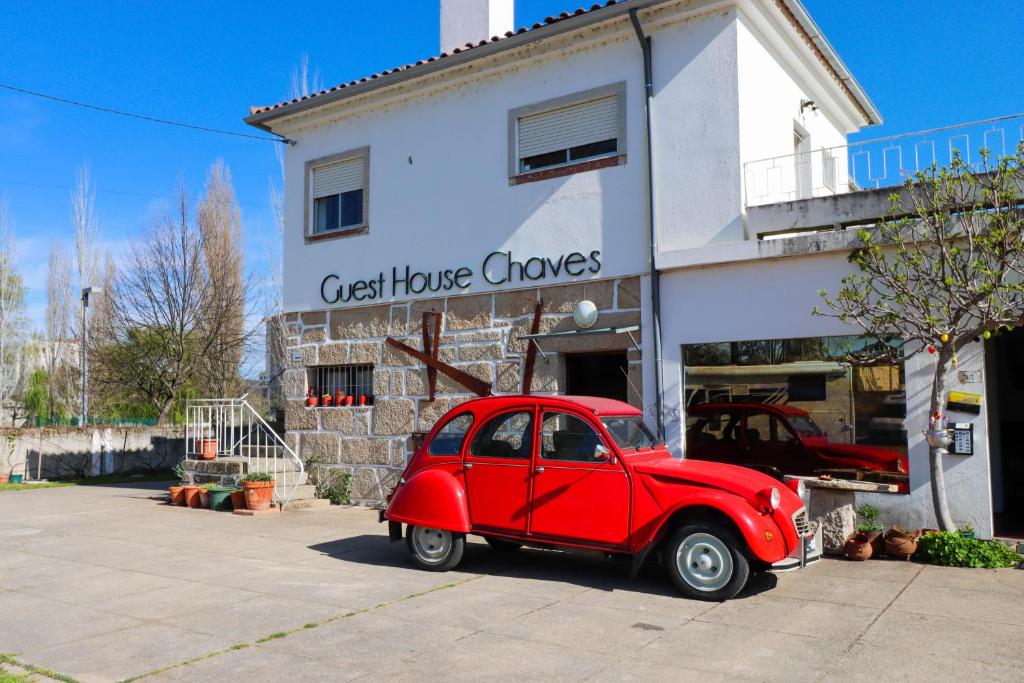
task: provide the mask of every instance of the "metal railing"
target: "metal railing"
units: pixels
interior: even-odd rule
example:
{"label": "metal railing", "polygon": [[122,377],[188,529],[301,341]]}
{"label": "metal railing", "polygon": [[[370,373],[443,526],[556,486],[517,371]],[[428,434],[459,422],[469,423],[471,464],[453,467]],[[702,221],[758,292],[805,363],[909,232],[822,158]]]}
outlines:
{"label": "metal railing", "polygon": [[987,149],[996,157],[1013,154],[1024,139],[1024,113],[925,130],[746,162],[744,166],[744,185],[745,203],[748,207],[899,185],[909,176],[934,166],[949,166],[956,152],[966,164],[977,165],[981,162],[981,149]]}
{"label": "metal railing", "polygon": [[186,459],[202,459],[236,457],[245,458],[247,472],[266,472],[275,480],[274,500],[284,509],[298,486],[305,481],[304,465],[296,453],[243,397],[235,399],[190,399],[186,404],[185,449]]}

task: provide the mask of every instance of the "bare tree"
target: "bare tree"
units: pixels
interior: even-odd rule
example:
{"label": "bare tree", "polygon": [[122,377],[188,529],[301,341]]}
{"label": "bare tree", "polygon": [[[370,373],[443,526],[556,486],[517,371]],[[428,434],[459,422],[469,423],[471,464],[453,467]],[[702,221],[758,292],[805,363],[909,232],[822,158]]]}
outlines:
{"label": "bare tree", "polygon": [[0,426],[3,426],[3,416],[10,405],[21,383],[22,355],[25,341],[24,298],[25,291],[22,279],[18,271],[13,246],[14,237],[6,198],[0,198]]}
{"label": "bare tree", "polygon": [[45,339],[41,347],[42,365],[46,373],[48,404],[51,408],[50,418],[58,414],[71,413],[76,401],[79,384],[73,334],[74,307],[76,300],[72,287],[71,263],[59,243],[53,243],[51,247],[48,264],[47,298]]}
{"label": "bare tree", "polygon": [[204,315],[208,318],[203,327],[210,328],[219,325],[221,330],[204,356],[202,372],[204,383],[215,395],[223,397],[239,395],[241,386],[239,371],[244,347],[236,342],[243,335],[245,305],[238,298],[238,294],[245,291],[241,237],[241,216],[231,181],[230,171],[219,161],[211,167],[197,213],[197,223],[204,259],[207,282]]}
{"label": "bare tree", "polygon": [[310,70],[308,54],[302,53],[299,64],[292,69],[290,94],[291,98],[295,99],[308,96],[321,90],[322,84],[318,69],[314,68],[312,72]]}
{"label": "bare tree", "polygon": [[238,320],[246,321],[251,286],[246,279],[220,277],[211,273],[209,255],[218,253],[217,245],[208,244],[208,233],[191,214],[188,197],[181,188],[175,214],[155,217],[143,240],[133,244],[116,277],[109,296],[109,318],[97,332],[94,350],[102,369],[98,381],[115,386],[153,407],[162,425],[170,419],[176,404],[187,390],[207,392],[212,388],[205,385],[210,365],[207,359],[242,354],[253,335],[253,329],[239,328]]}
{"label": "bare tree", "polygon": [[[850,255],[858,271],[844,279],[842,288],[833,296],[820,292],[832,316],[855,324],[884,343],[874,346],[879,351],[902,350],[906,358],[925,351],[937,355],[930,398],[930,416],[941,429],[948,369],[958,363],[957,351],[969,343],[1024,323],[1024,142],[1014,155],[994,161],[984,149],[979,163],[971,166],[955,155],[949,169],[934,168],[908,179],[901,191],[893,194],[891,214],[873,229],[858,232],[862,245]],[[941,447],[930,449],[930,473],[935,515],[942,530],[956,529],[947,503]]]}

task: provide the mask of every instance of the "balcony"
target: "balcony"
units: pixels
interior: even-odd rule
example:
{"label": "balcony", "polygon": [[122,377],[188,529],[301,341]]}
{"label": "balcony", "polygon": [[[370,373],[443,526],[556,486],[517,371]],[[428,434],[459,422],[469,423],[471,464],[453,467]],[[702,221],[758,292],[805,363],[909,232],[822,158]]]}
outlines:
{"label": "balcony", "polygon": [[870,190],[880,190],[900,185],[906,178],[935,165],[941,167],[950,165],[955,151],[968,163],[980,164],[980,149],[987,149],[997,156],[1012,154],[1024,139],[1024,114],[1017,114],[853,143],[748,162],[744,164],[745,205],[749,208]]}

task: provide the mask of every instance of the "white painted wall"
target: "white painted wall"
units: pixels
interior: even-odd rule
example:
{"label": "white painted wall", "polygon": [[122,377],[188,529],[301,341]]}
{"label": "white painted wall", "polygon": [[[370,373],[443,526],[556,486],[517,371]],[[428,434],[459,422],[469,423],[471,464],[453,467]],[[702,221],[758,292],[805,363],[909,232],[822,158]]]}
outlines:
{"label": "white painted wall", "polygon": [[[671,417],[666,422],[670,446],[677,453],[682,451],[684,422],[682,414],[682,344],[856,334],[860,331],[835,319],[811,316],[815,306],[821,305],[817,290],[838,291],[841,278],[852,271],[844,253],[829,254],[742,262],[662,273],[663,331],[665,361],[666,407]],[[906,363],[907,402],[911,493],[907,496],[883,494],[858,495],[858,502],[870,502],[881,510],[883,519],[913,528],[936,527],[931,501],[928,449],[922,434],[927,425],[929,395],[933,368],[929,355],[911,357]],[[991,537],[992,529],[987,422],[984,414],[970,419],[965,415],[956,419],[975,423],[975,455],[945,457],[946,479],[953,518],[960,524],[971,522],[981,537]],[[977,345],[960,351],[961,370],[983,370],[983,354]],[[956,388],[983,394],[980,383],[956,386]]]}
{"label": "white painted wall", "polygon": [[[286,151],[285,311],[327,308],[319,296],[321,279],[334,272],[346,280],[374,278],[381,270],[408,265],[421,272],[467,265],[477,273],[466,293],[495,290],[480,277],[480,262],[493,250],[510,250],[516,258],[555,257],[574,251],[601,250],[602,270],[591,278],[637,274],[647,271],[647,231],[645,218],[642,67],[634,36],[622,29],[616,38],[598,48],[534,60],[499,75],[492,74],[401,102],[363,108],[332,124],[287,131],[298,142]],[[507,171],[509,109],[621,81],[627,81],[627,163],[620,166],[510,187]],[[369,145],[369,234],[305,244],[303,234],[303,177],[305,161]],[[564,275],[527,286],[574,280]]]}
{"label": "white painted wall", "polygon": [[463,48],[467,42],[475,44],[495,36],[503,36],[507,31],[514,30],[514,0],[440,0],[440,52],[449,52],[455,48]]}

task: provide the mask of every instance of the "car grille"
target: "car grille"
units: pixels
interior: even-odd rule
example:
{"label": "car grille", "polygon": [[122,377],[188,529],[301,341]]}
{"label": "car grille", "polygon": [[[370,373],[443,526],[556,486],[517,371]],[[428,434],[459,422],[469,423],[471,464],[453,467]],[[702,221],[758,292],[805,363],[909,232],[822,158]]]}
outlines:
{"label": "car grille", "polygon": [[805,536],[810,532],[811,528],[806,508],[802,507],[793,515],[793,521],[797,531],[800,536]]}

